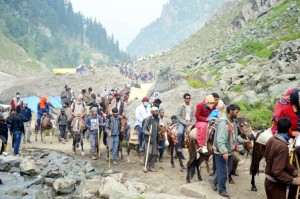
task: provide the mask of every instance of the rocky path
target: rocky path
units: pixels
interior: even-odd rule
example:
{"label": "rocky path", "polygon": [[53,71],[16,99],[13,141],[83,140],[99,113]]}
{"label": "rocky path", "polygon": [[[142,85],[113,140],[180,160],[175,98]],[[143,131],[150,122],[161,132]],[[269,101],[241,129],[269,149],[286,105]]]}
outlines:
{"label": "rocky path", "polygon": [[[119,165],[113,165],[108,170],[108,164],[105,158],[105,149],[103,144],[101,148],[101,156],[100,160],[92,161],[89,156],[89,144],[85,140],[85,155],[83,158],[80,154],[74,155],[71,149],[71,140],[65,144],[59,143],[57,139],[53,139],[53,144],[42,144],[40,141],[22,145],[22,157],[17,157],[11,156],[6,157],[0,156],[0,175],[4,184],[0,186],[0,198],[5,195],[5,198],[19,198],[22,194],[27,196],[24,198],[126,198],[130,199],[141,198],[153,199],[168,198],[172,199],[195,198],[212,198],[216,199],[221,198],[217,193],[213,191],[208,181],[208,175],[205,168],[202,169],[203,182],[193,179],[191,184],[187,184],[185,180],[186,175],[186,171],[181,171],[176,161],[176,168],[171,168],[169,161],[170,153],[165,153],[164,162],[156,164],[158,171],[157,173],[143,173],[142,168],[133,150],[131,156],[131,162],[127,163],[125,154],[124,160],[119,160]],[[251,199],[258,198],[262,199],[266,198],[263,185],[264,179],[263,173],[256,178],[257,182],[258,192],[250,192],[250,176],[248,170],[251,158],[241,157],[242,165],[239,166],[240,176],[233,179],[237,182],[233,185],[229,185],[228,191],[232,198],[236,198]],[[11,155],[11,146],[9,146],[9,151]],[[11,189],[13,183],[14,189]]]}

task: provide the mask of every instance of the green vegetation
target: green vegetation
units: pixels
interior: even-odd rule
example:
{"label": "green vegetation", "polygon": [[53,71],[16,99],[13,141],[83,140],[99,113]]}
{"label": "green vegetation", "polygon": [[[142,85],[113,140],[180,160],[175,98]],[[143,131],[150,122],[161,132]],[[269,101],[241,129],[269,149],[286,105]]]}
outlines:
{"label": "green vegetation", "polygon": [[243,89],[243,85],[239,84],[233,86],[233,91],[237,92],[241,92]]}
{"label": "green vegetation", "polygon": [[[100,22],[90,18],[86,18],[80,13],[74,12],[72,5],[70,1],[60,0],[38,0],[40,1],[30,0],[23,1],[15,0],[0,0],[0,31],[9,39],[23,48],[32,59],[36,59],[43,62],[50,67],[68,67],[80,64],[82,60],[89,62],[92,59],[90,55],[85,57],[83,52],[87,50],[94,54],[100,54],[106,58],[101,61],[110,62],[117,60],[125,61],[131,58],[119,48],[119,43],[115,40],[113,35],[108,36],[106,31]],[[108,59],[104,56],[106,55],[110,58]]]}
{"label": "green vegetation", "polygon": [[191,77],[190,76],[187,80],[188,84],[194,88],[198,89],[200,88],[204,88],[213,87],[215,86],[214,82],[209,81],[205,83],[202,82],[196,79],[194,79]]}
{"label": "green vegetation", "polygon": [[260,101],[256,102],[252,105],[248,104],[250,103],[248,102],[243,101],[236,103],[241,107],[240,116],[245,117],[253,129],[258,130],[265,129],[270,127],[272,123],[272,118],[275,102],[275,100],[268,100],[266,101]]}

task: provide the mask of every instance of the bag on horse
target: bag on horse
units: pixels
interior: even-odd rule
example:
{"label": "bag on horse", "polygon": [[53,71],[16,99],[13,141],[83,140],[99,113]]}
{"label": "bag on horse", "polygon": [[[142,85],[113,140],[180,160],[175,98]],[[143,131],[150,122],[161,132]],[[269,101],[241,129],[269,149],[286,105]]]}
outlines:
{"label": "bag on horse", "polygon": [[130,134],[128,143],[129,142],[130,144],[134,144],[135,145],[139,144],[139,141],[138,137],[139,139],[138,132],[137,128],[134,128],[130,130],[129,134]]}

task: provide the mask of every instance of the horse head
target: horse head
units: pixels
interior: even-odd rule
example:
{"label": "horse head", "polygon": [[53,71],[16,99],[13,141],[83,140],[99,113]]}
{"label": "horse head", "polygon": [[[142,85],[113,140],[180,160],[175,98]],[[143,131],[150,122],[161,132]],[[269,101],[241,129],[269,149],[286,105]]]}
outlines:
{"label": "horse head", "polygon": [[[236,121],[238,129],[238,134],[244,139],[248,139],[252,140],[253,135],[255,138],[255,133],[252,129],[252,128],[249,123],[247,123],[246,119],[243,117],[239,117],[241,118],[236,118]],[[248,151],[253,148],[253,146],[251,142],[249,143],[245,143],[245,146]]]}

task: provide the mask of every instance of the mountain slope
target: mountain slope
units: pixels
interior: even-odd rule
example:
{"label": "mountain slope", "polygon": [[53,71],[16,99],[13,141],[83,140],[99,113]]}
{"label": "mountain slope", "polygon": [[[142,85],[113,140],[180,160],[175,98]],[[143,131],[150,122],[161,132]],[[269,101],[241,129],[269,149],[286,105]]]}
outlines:
{"label": "mountain slope", "polygon": [[207,19],[218,10],[221,5],[226,1],[224,0],[188,0],[190,1],[182,0],[170,0],[163,8],[161,16],[155,21],[146,27],[142,29],[140,33],[136,37],[129,45],[127,48],[127,52],[134,56],[138,57],[151,54],[157,53],[161,51],[166,50],[172,47],[182,41],[197,30],[204,25]]}
{"label": "mountain slope", "polygon": [[100,64],[120,60],[126,60],[130,57],[119,49],[118,42],[114,40],[113,36],[108,36],[104,27],[98,22],[90,18],[86,18],[80,13],[73,12],[72,4],[67,0],[38,0],[40,1],[30,0],[21,1],[15,0],[0,0],[0,31],[9,39],[23,48],[30,58],[38,60],[46,64],[48,68],[59,67],[69,67],[84,63],[88,64],[91,62]]}

